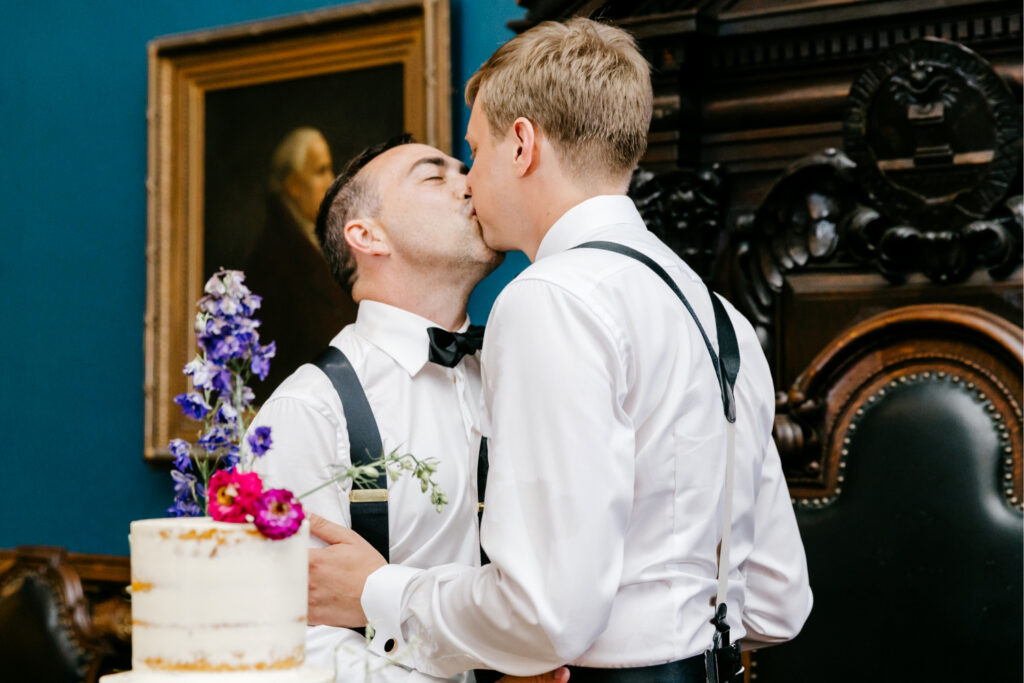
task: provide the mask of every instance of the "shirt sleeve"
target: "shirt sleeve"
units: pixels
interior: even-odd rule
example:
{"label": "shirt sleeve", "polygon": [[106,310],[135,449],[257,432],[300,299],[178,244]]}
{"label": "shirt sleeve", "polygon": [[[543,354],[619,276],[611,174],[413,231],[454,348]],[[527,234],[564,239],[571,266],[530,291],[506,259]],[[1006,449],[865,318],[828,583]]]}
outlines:
{"label": "shirt sleeve", "polygon": [[765,447],[765,456],[761,470],[761,481],[755,504],[755,523],[753,548],[745,563],[746,593],[742,618],[746,633],[743,639],[744,647],[756,647],[787,641],[798,634],[810,611],[813,602],[810,588],[805,554],[778,452],[773,439],[769,433]]}
{"label": "shirt sleeve", "polygon": [[511,283],[497,300],[483,348],[485,412],[502,417],[492,422],[489,473],[481,538],[491,563],[479,569],[444,567],[410,573],[387,566],[370,577],[363,594],[364,611],[379,608],[377,641],[382,630],[405,642],[414,636],[419,642],[419,669],[442,677],[471,668],[489,668],[520,676],[541,673],[578,658],[605,629],[622,574],[625,538],[633,499],[634,430],[623,408],[626,369],[623,336],[615,333],[606,316],[552,283],[526,279]]}
{"label": "shirt sleeve", "polygon": [[[274,396],[262,407],[250,427],[250,432],[260,426],[271,426],[272,448],[255,463],[254,470],[259,472],[266,488],[286,487],[298,496],[318,488],[350,464],[349,445],[344,417],[334,413],[312,395],[309,399],[290,396]],[[368,648],[364,637],[352,630],[327,626],[309,627],[307,635],[307,656],[311,662],[336,672],[339,680],[361,677],[368,664],[375,678],[388,683],[437,680],[408,669],[413,663],[415,643],[410,647],[405,643],[385,653],[382,646]],[[351,527],[351,520],[348,495],[352,484],[346,480],[332,483],[303,498],[301,502],[306,513],[314,512],[333,522]],[[324,546],[319,539],[311,538],[311,545]],[[375,638],[374,643],[385,643],[386,638]]]}
{"label": "shirt sleeve", "polygon": [[[298,497],[318,488],[350,464],[347,437],[343,439],[338,435],[347,435],[342,417],[341,423],[326,407],[320,407],[314,402],[288,396],[271,397],[258,412],[249,428],[250,433],[258,426],[270,426],[272,443],[269,451],[255,462],[253,469],[260,474],[266,488],[288,488]],[[301,502],[305,512],[319,514],[330,521],[351,527],[348,496],[350,484],[346,482],[334,482],[303,498]]]}

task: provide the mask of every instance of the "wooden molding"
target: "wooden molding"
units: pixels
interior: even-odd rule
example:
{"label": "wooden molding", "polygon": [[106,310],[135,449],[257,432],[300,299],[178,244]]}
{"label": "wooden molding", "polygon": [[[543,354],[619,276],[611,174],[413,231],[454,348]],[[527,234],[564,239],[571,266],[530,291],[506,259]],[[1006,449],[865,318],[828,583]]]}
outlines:
{"label": "wooden molding", "polygon": [[147,215],[147,302],[145,320],[145,459],[168,459],[167,443],[174,438],[194,438],[197,424],[183,416],[171,399],[189,389],[181,368],[195,355],[194,307],[203,285],[205,104],[208,92],[341,73],[384,65],[402,65],[404,129],[427,144],[451,151],[449,0],[383,0],[158,39],[149,43],[149,67]]}

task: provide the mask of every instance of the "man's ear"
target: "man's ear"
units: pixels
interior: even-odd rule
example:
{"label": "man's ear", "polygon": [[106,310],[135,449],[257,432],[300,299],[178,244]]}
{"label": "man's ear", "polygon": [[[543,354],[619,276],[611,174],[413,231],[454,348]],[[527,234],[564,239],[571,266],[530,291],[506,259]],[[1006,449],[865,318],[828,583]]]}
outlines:
{"label": "man's ear", "polygon": [[288,174],[285,180],[283,186],[284,191],[292,202],[298,202],[302,192],[301,182],[302,182],[297,172],[293,171]]}
{"label": "man's ear", "polygon": [[357,218],[349,221],[344,228],[344,237],[350,249],[354,252],[370,256],[390,255],[390,248],[386,234],[379,222],[372,218]]}
{"label": "man's ear", "polygon": [[513,162],[520,177],[527,175],[534,170],[539,160],[538,138],[539,132],[531,121],[524,117],[520,117],[513,121],[511,135],[513,136],[515,145]]}

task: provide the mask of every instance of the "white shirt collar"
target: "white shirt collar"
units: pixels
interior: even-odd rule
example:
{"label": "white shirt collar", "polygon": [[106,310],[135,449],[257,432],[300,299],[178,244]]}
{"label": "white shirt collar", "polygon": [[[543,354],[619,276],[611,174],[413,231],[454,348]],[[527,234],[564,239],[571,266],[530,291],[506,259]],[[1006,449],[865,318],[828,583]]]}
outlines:
{"label": "white shirt collar", "polygon": [[[416,375],[428,361],[429,339],[426,328],[439,326],[436,323],[409,311],[387,304],[370,300],[364,300],[359,303],[357,318],[353,326],[355,332],[392,358],[412,376]],[[464,332],[469,326],[468,315],[463,324],[457,331]],[[337,346],[337,336],[332,343]]]}
{"label": "white shirt collar", "polygon": [[566,211],[549,229],[539,245],[535,260],[539,260],[553,254],[567,250],[591,239],[595,239],[594,233],[606,226],[628,224],[647,229],[631,198],[624,195],[601,195],[587,199]]}

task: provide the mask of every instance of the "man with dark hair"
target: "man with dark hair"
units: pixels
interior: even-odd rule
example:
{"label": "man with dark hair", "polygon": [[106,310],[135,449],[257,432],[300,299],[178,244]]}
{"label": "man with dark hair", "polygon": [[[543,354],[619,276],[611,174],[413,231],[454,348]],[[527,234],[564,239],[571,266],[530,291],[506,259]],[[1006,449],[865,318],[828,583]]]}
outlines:
{"label": "man with dark hair", "polygon": [[387,564],[353,533],[340,530],[331,549],[349,571],[333,583],[336,601],[321,610],[330,624],[373,621],[385,643],[419,637],[428,656],[416,663],[438,676],[480,666],[526,675],[569,663],[573,681],[694,683],[738,680],[740,656],[727,634],[749,647],[791,639],[802,627],[812,604],[805,557],[772,432],[775,394],[768,365],[750,322],[706,288],[694,271],[647,229],[625,190],[644,151],[653,102],[648,66],[628,32],[582,18],[563,24],[544,23],[506,42],[470,80],[465,94],[472,109],[466,137],[475,158],[468,180],[486,243],[499,250],[521,249],[533,262],[495,300],[481,357],[490,457],[481,543],[492,563],[485,566],[418,569]]}
{"label": "man with dark hair", "polygon": [[[393,450],[439,461],[434,476],[448,500],[439,513],[418,482],[406,476],[380,486],[386,490],[383,517],[361,516],[364,506],[347,482],[331,483],[302,500],[305,509],[344,526],[379,525],[368,532],[383,538],[380,549],[393,562],[423,568],[451,562],[479,566],[477,471],[481,440],[479,360],[461,334],[470,332],[465,308],[472,288],[501,261],[501,256],[484,245],[466,185],[466,166],[440,151],[401,137],[369,149],[351,161],[328,189],[319,211],[316,232],[335,278],[359,304],[357,319],[334,336],[329,350],[314,363],[302,365],[278,386],[249,427],[272,426],[273,457],[261,459],[256,466],[268,486],[283,486],[297,492],[310,491],[352,464]],[[337,680],[363,680],[365,661],[378,670],[386,660],[367,651],[365,636],[353,630],[311,625],[307,639],[309,662],[338,671]],[[398,665],[379,670],[373,680],[396,681],[437,680]],[[372,454],[358,444],[371,424],[377,440]],[[311,572],[315,577],[326,550],[312,549]],[[313,581],[310,602],[321,600],[320,582]],[[310,624],[320,623],[316,609],[310,609]],[[446,343],[455,344],[457,353],[444,354]],[[411,651],[390,653],[410,661]],[[356,389],[344,382],[354,378]]]}

